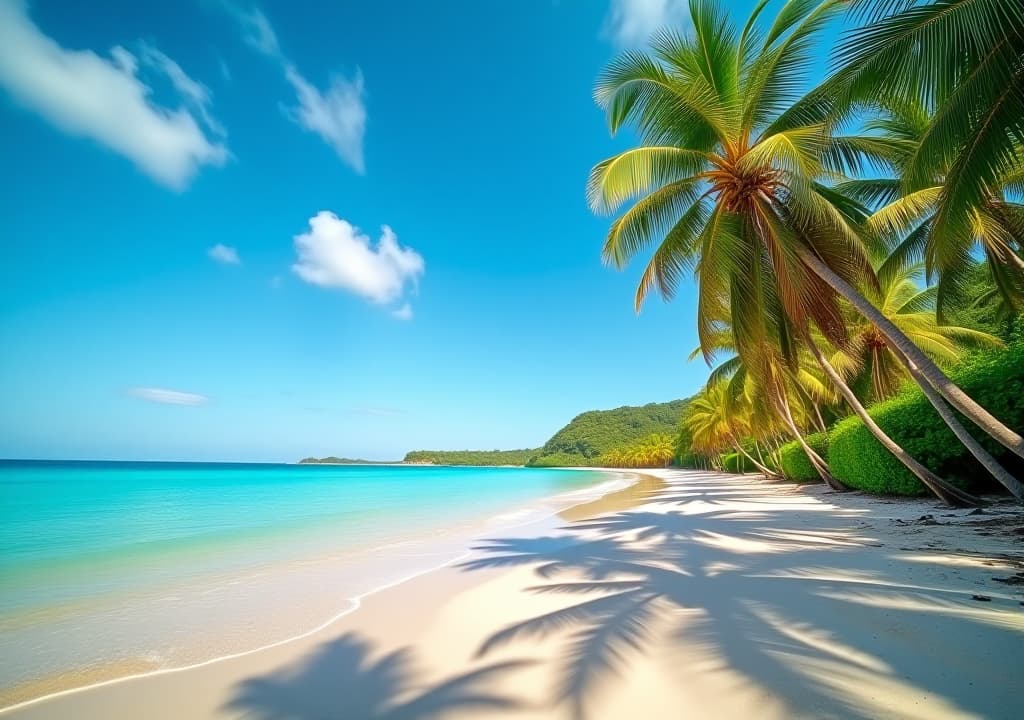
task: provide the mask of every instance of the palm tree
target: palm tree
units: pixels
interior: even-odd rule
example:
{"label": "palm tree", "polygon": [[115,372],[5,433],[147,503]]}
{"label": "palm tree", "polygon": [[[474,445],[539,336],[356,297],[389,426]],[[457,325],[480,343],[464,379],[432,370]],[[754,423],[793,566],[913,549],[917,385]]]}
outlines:
{"label": "palm tree", "polygon": [[1024,457],[1024,440],[965,395],[944,373],[857,290],[857,285],[876,283],[858,226],[858,206],[822,183],[835,177],[870,139],[833,136],[826,120],[833,107],[815,95],[799,100],[813,34],[845,4],[839,0],[827,0],[817,5],[800,0],[790,0],[764,34],[755,22],[766,3],[761,1],[740,33],[712,0],[691,0],[693,38],[666,31],[653,38],[651,54],[631,50],[612,62],[598,81],[595,99],[606,109],[612,133],[631,123],[640,135],[641,145],[597,164],[591,174],[587,195],[596,212],[615,212],[624,202],[636,198],[635,204],[613,222],[604,246],[605,260],[620,267],[656,239],[660,242],[640,280],[636,298],[638,308],[653,287],[670,299],[685,271],[694,268],[698,283],[698,336],[705,351],[718,328],[715,320],[728,307],[736,350],[771,398],[778,398],[780,415],[789,416],[776,368],[795,361],[796,341],[812,322],[831,343],[842,348],[849,341],[838,300],[845,299],[876,326],[904,363],[985,431]]}
{"label": "palm tree", "polygon": [[[889,107],[935,107],[935,113],[925,116],[914,137],[913,149],[902,168],[904,190],[929,193],[934,209],[927,245],[929,259],[939,272],[955,273],[969,257],[967,251],[976,239],[979,210],[986,224],[1000,225],[1000,211],[990,205],[996,188],[1009,176],[1020,177],[1021,144],[1024,139],[1024,0],[853,0],[853,6],[865,12],[868,23],[848,34],[837,55],[842,67],[822,87],[846,108],[860,101]],[[1016,234],[1017,252],[998,238],[991,244],[981,237],[983,247],[998,273],[1000,266],[1014,270],[1019,279],[1024,263],[1018,254],[1020,233]],[[933,181],[944,177],[940,187]]]}
{"label": "palm tree", "polygon": [[851,389],[827,360],[812,338],[808,337],[807,344],[812,354],[858,417],[879,443],[895,457],[932,492],[945,503],[951,506],[979,506],[983,503],[978,498],[955,487],[936,475],[909,454],[877,425]]}
{"label": "palm tree", "polygon": [[976,250],[982,253],[993,284],[1005,307],[1012,313],[1024,307],[1024,262],[1019,255],[1024,231],[1024,206],[1014,200],[1024,188],[1024,154],[1007,165],[978,205],[965,209],[970,220],[967,232],[955,236],[939,224],[946,184],[944,173],[938,173],[909,190],[905,179],[910,175],[934,114],[917,99],[887,101],[877,115],[864,123],[865,131],[879,133],[866,153],[874,165],[892,173],[894,177],[861,179],[841,183],[836,189],[877,209],[867,222],[868,227],[882,238],[901,262],[905,259],[921,259],[925,264],[929,281],[937,277],[937,309],[941,318],[950,303],[960,300],[960,289],[977,264],[972,256]]}
{"label": "palm tree", "polygon": [[[938,324],[935,309],[938,289],[934,286],[922,289],[919,284],[923,271],[922,263],[910,263],[898,253],[894,253],[877,265],[876,272],[879,283],[877,287],[866,287],[863,292],[885,316],[920,348],[940,364],[950,366],[961,360],[968,349],[1001,346],[1001,339],[987,333],[962,327]],[[894,396],[908,376],[906,369],[874,325],[855,313],[849,313],[848,317],[851,339],[847,346],[836,351],[831,360],[844,379],[860,390],[860,398],[867,404]]]}
{"label": "palm tree", "polygon": [[688,431],[692,449],[695,453],[706,456],[716,456],[731,445],[732,430],[726,408],[726,389],[724,381],[706,385],[688,404],[682,423],[684,428]]}
{"label": "palm tree", "polygon": [[[754,458],[743,448],[740,438],[766,439],[779,434],[783,429],[797,442],[823,481],[833,490],[844,491],[849,489],[832,475],[827,463],[806,441],[802,429],[817,421],[820,431],[825,429],[817,406],[819,402],[835,403],[826,384],[798,363],[795,370],[784,366],[773,368],[771,373],[775,381],[766,387],[758,382],[759,375],[749,372],[742,356],[736,355],[727,359],[712,370],[706,387],[712,390],[706,393],[722,415],[719,422],[728,429],[727,434],[737,452],[743,455],[768,477],[779,476]],[[713,340],[714,346],[704,348],[708,353],[735,352],[728,319],[720,319]],[[778,354],[765,347],[765,352],[769,357]],[[691,359],[699,353],[699,349],[691,353]]]}

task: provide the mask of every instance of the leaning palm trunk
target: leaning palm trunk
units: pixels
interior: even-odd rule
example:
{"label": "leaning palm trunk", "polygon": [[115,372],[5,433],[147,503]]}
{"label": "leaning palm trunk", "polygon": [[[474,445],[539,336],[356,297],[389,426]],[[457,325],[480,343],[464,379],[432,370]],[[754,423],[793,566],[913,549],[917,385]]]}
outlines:
{"label": "leaning palm trunk", "polygon": [[[853,287],[837,274],[812,251],[802,245],[797,247],[797,252],[802,262],[831,287],[848,301],[878,329],[931,400],[934,394],[929,395],[926,386],[934,388],[939,395],[987,434],[1015,454],[1024,458],[1024,438],[1003,423],[968,396],[954,383],[910,339]],[[971,449],[972,454],[982,462],[980,457]],[[911,365],[916,366],[916,371],[911,370]]]}
{"label": "leaning palm trunk", "polygon": [[[767,465],[763,454],[757,441],[755,439],[754,443],[754,447],[760,466],[767,468]],[[782,477],[776,471],[770,471],[770,474],[766,474],[766,478],[769,479],[775,478],[777,479]]]}
{"label": "leaning palm trunk", "polygon": [[735,435],[730,435],[736,451],[748,460],[768,479],[777,478],[781,477],[776,473],[772,471],[748,453],[742,446]]}
{"label": "leaning palm trunk", "polygon": [[832,476],[827,464],[804,439],[792,416],[784,391],[778,391],[776,399],[778,408],[777,412],[792,435],[806,455],[811,464],[828,487],[837,492],[844,492],[850,489]]}
{"label": "leaning palm trunk", "polygon": [[936,496],[951,507],[961,507],[980,506],[984,504],[980,499],[955,487],[933,473],[915,459],[885,433],[874,421],[849,387],[821,352],[812,339],[808,337],[807,343],[814,357],[835,386],[866,427],[877,440]]}

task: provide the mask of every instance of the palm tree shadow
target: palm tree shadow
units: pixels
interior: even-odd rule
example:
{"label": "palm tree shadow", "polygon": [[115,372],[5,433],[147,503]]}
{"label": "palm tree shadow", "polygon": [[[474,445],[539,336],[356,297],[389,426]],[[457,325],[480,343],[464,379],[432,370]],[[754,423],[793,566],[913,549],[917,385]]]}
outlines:
{"label": "palm tree shadow", "polygon": [[[761,508],[753,512],[736,512],[699,497],[700,513],[672,512],[632,511],[572,526],[586,535],[492,541],[481,549],[492,554],[463,565],[464,570],[534,564],[544,582],[531,592],[580,596],[555,610],[505,627],[492,635],[479,647],[481,656],[508,644],[555,635],[564,638],[559,658],[557,702],[566,702],[575,718],[584,718],[598,691],[656,643],[700,649],[721,660],[706,673],[728,668],[751,686],[766,688],[793,709],[867,720],[878,716],[879,707],[850,685],[902,681],[941,699],[947,689],[941,674],[888,650],[887,640],[870,634],[889,615],[925,609],[936,622],[971,625],[967,632],[983,642],[1012,647],[1013,639],[967,613],[955,594],[941,588],[921,588],[885,574],[865,546],[873,546],[872,539],[857,536],[838,514],[824,514],[812,507]],[[885,610],[871,611],[855,604],[860,591],[882,596]],[[856,614],[855,622],[834,622],[837,614]],[[663,620],[681,617],[674,627],[663,628]],[[912,627],[923,619],[907,615]]]}
{"label": "palm tree shadow", "polygon": [[301,663],[266,676],[249,678],[239,683],[224,709],[262,720],[420,720],[464,714],[469,718],[482,711],[497,712],[523,707],[521,700],[487,691],[487,687],[494,679],[533,663],[516,661],[491,664],[428,686],[419,682],[412,651],[406,647],[375,658],[372,645],[355,633],[348,633],[338,638],[322,644]]}

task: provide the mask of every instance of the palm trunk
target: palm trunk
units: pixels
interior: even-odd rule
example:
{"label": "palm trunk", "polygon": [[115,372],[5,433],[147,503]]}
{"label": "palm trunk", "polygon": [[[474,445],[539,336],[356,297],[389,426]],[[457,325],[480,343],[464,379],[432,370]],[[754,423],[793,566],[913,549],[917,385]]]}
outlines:
{"label": "palm trunk", "polygon": [[[763,465],[767,467],[762,451],[758,442],[754,439],[754,448],[758,458],[759,462]],[[776,475],[774,472],[771,474]]]}
{"label": "palm trunk", "polygon": [[853,392],[821,352],[812,339],[808,336],[807,343],[813,355],[837,389],[874,437],[916,477],[941,500],[951,507],[980,506],[984,504],[980,499],[955,487],[933,473],[915,459],[885,433],[875,422]]}
{"label": "palm trunk", "polygon": [[[741,462],[736,463],[739,467],[739,475],[745,475],[744,464]],[[737,456],[743,455],[742,454],[738,445],[734,444],[733,448],[736,452]]]}
{"label": "palm trunk", "polygon": [[749,460],[767,479],[774,478],[779,479],[778,475],[770,470],[760,462],[743,449],[741,445],[734,435],[730,436],[734,443],[734,446],[738,453]]}
{"label": "palm trunk", "polygon": [[903,333],[862,295],[835,272],[811,250],[798,244],[797,252],[802,262],[851,304],[879,330],[906,366],[912,363],[917,366],[916,380],[921,386],[930,385],[949,403],[983,431],[1012,452],[1024,459],[1024,438],[1000,421],[967,395],[954,383]]}
{"label": "palm trunk", "polygon": [[828,487],[837,492],[842,492],[850,490],[845,485],[831,475],[827,464],[805,441],[792,416],[784,391],[778,391],[776,399],[780,416],[794,438],[798,443],[819,475]]}
{"label": "palm trunk", "polygon": [[824,421],[819,408],[818,404],[812,400],[811,402],[814,413],[819,430],[824,433],[827,433],[827,427]]}

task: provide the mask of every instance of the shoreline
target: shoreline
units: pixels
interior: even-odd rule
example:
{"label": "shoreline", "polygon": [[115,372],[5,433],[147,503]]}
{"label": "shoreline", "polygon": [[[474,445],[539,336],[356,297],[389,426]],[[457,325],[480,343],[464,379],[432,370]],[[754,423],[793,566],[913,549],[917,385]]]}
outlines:
{"label": "shoreline", "polygon": [[[636,495],[640,505],[582,512],[581,518],[525,522],[517,529],[505,528],[448,562],[362,595],[357,605],[305,636],[229,658],[72,689],[3,709],[0,715],[29,719],[73,716],[89,720],[144,716],[148,718],[321,717],[338,715],[357,720],[378,716],[382,708],[433,707],[450,693],[451,712],[469,717],[562,718],[570,715],[567,701],[586,703],[588,718],[679,717],[679,707],[697,707],[696,716],[787,718],[794,717],[1014,717],[1014,671],[1024,660],[1024,613],[1020,584],[995,582],[992,575],[1024,576],[1024,556],[1016,536],[1024,530],[1022,510],[1002,503],[975,517],[968,511],[943,511],[927,500],[892,501],[855,494],[836,496],[817,488],[702,472],[652,471],[656,485]],[[648,592],[655,603],[632,610],[648,629],[617,647],[614,661],[572,698],[554,691],[573,656],[561,650],[561,638],[612,618],[604,611],[589,616],[573,610],[562,623],[539,632],[528,624],[603,600],[588,595],[538,592],[580,581],[587,587],[607,582],[613,598]],[[481,705],[457,705],[459,688]],[[655,575],[628,581],[646,567]],[[384,667],[394,683],[380,685]]]}
{"label": "shoreline", "polygon": [[[514,505],[499,514],[487,513],[464,523],[445,540],[450,544],[461,546],[462,550],[439,563],[416,569],[344,599],[347,605],[313,627],[277,640],[260,644],[248,649],[224,653],[193,662],[167,667],[155,666],[144,657],[121,658],[100,664],[93,664],[30,680],[0,690],[0,703],[12,696],[13,702],[0,706],[0,715],[53,699],[134,680],[198,669],[217,663],[245,657],[289,644],[318,634],[359,609],[364,599],[417,578],[463,561],[472,553],[467,547],[481,536],[491,532],[493,521],[529,512],[536,505],[541,504],[543,515],[501,526],[503,531],[532,526],[541,526],[577,506],[599,507],[603,498],[617,495],[616,507],[622,505],[623,493],[644,483],[644,474],[628,470],[584,468],[614,476],[599,481],[588,487],[536,498],[527,505]],[[426,535],[418,534],[359,551],[372,552],[381,548],[425,541]],[[150,667],[142,671],[110,674],[116,668],[140,668],[148,663]],[[78,685],[70,678],[96,678]],[[423,556],[430,554],[428,548],[421,548]],[[37,689],[59,687],[41,692]],[[335,463],[342,466],[349,463]]]}

